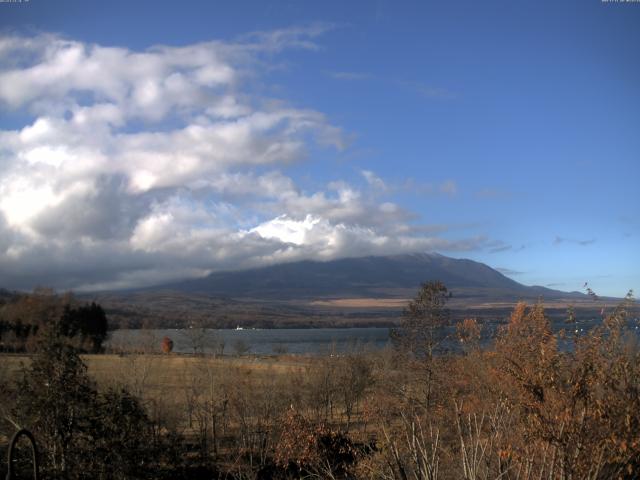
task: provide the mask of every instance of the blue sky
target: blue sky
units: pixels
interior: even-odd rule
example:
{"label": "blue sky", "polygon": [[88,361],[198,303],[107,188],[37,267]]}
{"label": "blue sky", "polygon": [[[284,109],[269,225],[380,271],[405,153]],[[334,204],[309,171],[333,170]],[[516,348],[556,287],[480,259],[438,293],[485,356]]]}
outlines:
{"label": "blue sky", "polygon": [[331,2],[105,2],[35,0],[0,5],[0,127],[2,138],[0,192],[0,283],[19,289],[45,282],[64,288],[108,288],[152,283],[227,269],[300,259],[427,250],[483,261],[523,283],[578,291],[586,281],[599,293],[619,296],[640,288],[638,241],[640,234],[640,4],[589,1]]}

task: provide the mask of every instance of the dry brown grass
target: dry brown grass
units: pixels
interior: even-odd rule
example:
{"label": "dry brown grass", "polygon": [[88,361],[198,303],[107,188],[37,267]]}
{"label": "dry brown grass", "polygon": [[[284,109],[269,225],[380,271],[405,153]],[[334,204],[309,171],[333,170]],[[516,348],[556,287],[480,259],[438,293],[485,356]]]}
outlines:
{"label": "dry brown grass", "polygon": [[[313,300],[307,304],[313,307],[336,308],[371,309],[401,309],[406,306],[410,299],[408,298],[378,298],[363,297],[359,298],[342,298]],[[458,298],[454,297],[448,303],[452,308],[469,309],[513,309],[517,303],[512,300],[496,301],[486,301],[482,298]],[[572,304],[580,308],[601,308],[601,304],[588,297],[577,299],[567,299],[545,300],[545,307],[549,309],[558,308],[566,309],[567,305]]]}
{"label": "dry brown grass", "polygon": [[[473,319],[464,320],[456,329],[464,354],[435,356],[398,349],[320,357],[287,356],[273,357],[215,357],[171,354],[83,355],[88,371],[100,388],[124,386],[142,401],[149,416],[160,432],[178,432],[185,440],[185,452],[214,460],[240,478],[255,478],[255,470],[275,458],[281,466],[305,456],[305,437],[317,449],[317,432],[345,435],[362,446],[371,443],[376,447],[358,461],[356,478],[371,480],[514,479],[548,478],[553,480],[619,478],[640,467],[640,369],[640,353],[636,337],[629,337],[623,325],[628,314],[622,305],[605,318],[601,325],[579,337],[568,322],[568,331],[555,336],[542,305],[518,304],[493,345],[483,347],[478,342],[481,325]],[[30,357],[23,355],[0,355],[0,375],[15,376]],[[559,350],[557,339],[573,339],[574,351]]]}
{"label": "dry brown grass", "polygon": [[[218,376],[231,371],[252,377],[256,382],[275,375],[285,377],[295,372],[301,373],[312,364],[312,358],[290,355],[262,357],[219,357],[170,354],[132,354],[126,355],[100,354],[98,355],[81,355],[83,362],[87,365],[89,374],[99,386],[128,385],[144,380],[146,390],[166,396],[167,392],[176,391],[187,387],[186,371],[212,371]],[[23,366],[28,366],[30,362],[30,354],[0,354],[0,360],[4,377],[9,380],[18,378]]]}
{"label": "dry brown grass", "polygon": [[308,304],[312,306],[343,308],[391,308],[395,309],[404,307],[407,303],[408,300],[404,298],[383,299],[379,298],[343,298],[339,299],[314,300]]}

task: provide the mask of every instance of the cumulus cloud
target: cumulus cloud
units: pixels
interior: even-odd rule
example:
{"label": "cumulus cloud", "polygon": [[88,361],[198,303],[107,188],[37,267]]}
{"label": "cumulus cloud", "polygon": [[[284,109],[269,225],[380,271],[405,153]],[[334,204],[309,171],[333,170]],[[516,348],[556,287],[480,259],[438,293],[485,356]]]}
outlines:
{"label": "cumulus cloud", "polygon": [[[0,37],[0,107],[29,120],[0,130],[0,286],[25,289],[41,284],[62,288],[97,289],[139,286],[203,275],[215,270],[236,269],[307,258],[328,259],[354,255],[399,253],[420,250],[466,250],[491,246],[484,236],[451,241],[431,235],[411,224],[416,217],[391,200],[385,181],[371,171],[363,169],[364,188],[339,179],[309,192],[299,187],[295,178],[286,174],[288,164],[305,161],[313,148],[345,149],[344,133],[320,112],[261,97],[251,91],[246,78],[258,76],[272,57],[289,48],[316,50],[316,38],[331,26],[314,26],[248,34],[235,42],[212,41],[177,47],[159,45],[141,51],[86,43],[51,34]],[[456,183],[446,181],[438,189],[449,196],[456,193]]]}

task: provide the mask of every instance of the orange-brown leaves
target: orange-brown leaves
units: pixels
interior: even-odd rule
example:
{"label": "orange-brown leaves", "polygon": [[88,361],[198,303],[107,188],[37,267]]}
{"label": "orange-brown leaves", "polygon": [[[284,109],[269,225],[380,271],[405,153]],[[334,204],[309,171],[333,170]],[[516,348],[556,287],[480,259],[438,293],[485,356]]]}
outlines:
{"label": "orange-brown leaves", "polygon": [[331,429],[324,424],[313,424],[291,407],[284,417],[282,423],[282,432],[274,450],[274,460],[277,466],[290,470],[294,467],[300,473],[310,474],[314,477],[343,478],[347,472],[356,462],[358,452],[353,443],[347,436],[340,432]]}
{"label": "orange-brown leaves", "polygon": [[456,335],[461,344],[466,347],[475,348],[479,345],[482,330],[482,326],[473,318],[467,318],[456,325]]}
{"label": "orange-brown leaves", "polygon": [[174,345],[173,340],[167,336],[165,336],[162,341],[161,346],[162,352],[166,354],[170,354],[173,349]]}

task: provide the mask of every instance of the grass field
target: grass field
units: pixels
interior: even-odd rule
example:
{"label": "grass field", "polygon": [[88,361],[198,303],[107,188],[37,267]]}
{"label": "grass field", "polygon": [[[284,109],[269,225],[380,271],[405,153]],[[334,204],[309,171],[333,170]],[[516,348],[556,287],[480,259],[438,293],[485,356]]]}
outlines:
{"label": "grass field", "polygon": [[[263,357],[251,356],[235,357],[227,356],[221,357],[168,354],[146,354],[111,354],[81,355],[89,375],[96,383],[99,390],[125,388],[142,400],[152,418],[162,418],[168,425],[188,436],[194,434],[196,428],[193,419],[197,405],[208,400],[218,402],[223,398],[249,394],[255,398],[287,390],[295,381],[303,379],[314,363],[310,357],[284,355]],[[28,367],[32,357],[25,354],[0,354],[0,381],[9,384],[19,380],[23,367]],[[10,432],[0,432],[0,438],[6,441]]]}
{"label": "grass field", "polygon": [[[286,375],[295,372],[302,372],[312,364],[312,358],[292,355],[274,356],[250,356],[236,357],[228,356],[220,357],[177,354],[99,354],[97,355],[81,355],[82,360],[87,366],[89,375],[100,385],[109,385],[120,382],[127,383],[144,374],[146,383],[155,388],[172,389],[185,387],[185,371],[194,370],[210,370],[219,373],[235,370],[258,379],[275,375]],[[23,366],[29,366],[31,355],[0,353],[0,374],[9,379],[17,379]]]}
{"label": "grass field", "polygon": [[[608,473],[639,468],[637,436],[639,404],[637,344],[630,344],[626,326],[613,317],[578,343],[576,353],[559,350],[543,309],[520,307],[514,311],[509,324],[493,346],[483,349],[474,335],[474,322],[467,322],[460,334],[470,342],[464,353],[431,357],[399,355],[394,349],[320,356],[227,356],[221,357],[147,353],[82,355],[89,375],[97,384],[95,395],[113,399],[105,389],[122,387],[139,400],[149,426],[149,439],[176,448],[161,466],[178,465],[176,458],[196,466],[211,465],[240,479],[256,478],[257,469],[285,465],[306,463],[317,469],[318,478],[339,478],[323,476],[330,453],[340,455],[344,445],[353,445],[359,456],[353,461],[354,477],[371,480],[408,478],[395,470],[419,472],[426,461],[440,466],[445,480],[465,477],[459,464],[479,449],[488,449],[484,478],[504,478],[504,472],[533,467],[536,478],[557,478],[588,478],[585,472],[605,472],[597,478],[619,478]],[[0,384],[11,385],[31,360],[28,355],[0,354]],[[6,421],[0,428],[0,449],[17,426]],[[10,412],[18,392],[10,392],[0,404],[0,411]],[[557,476],[555,458],[568,458]]]}

